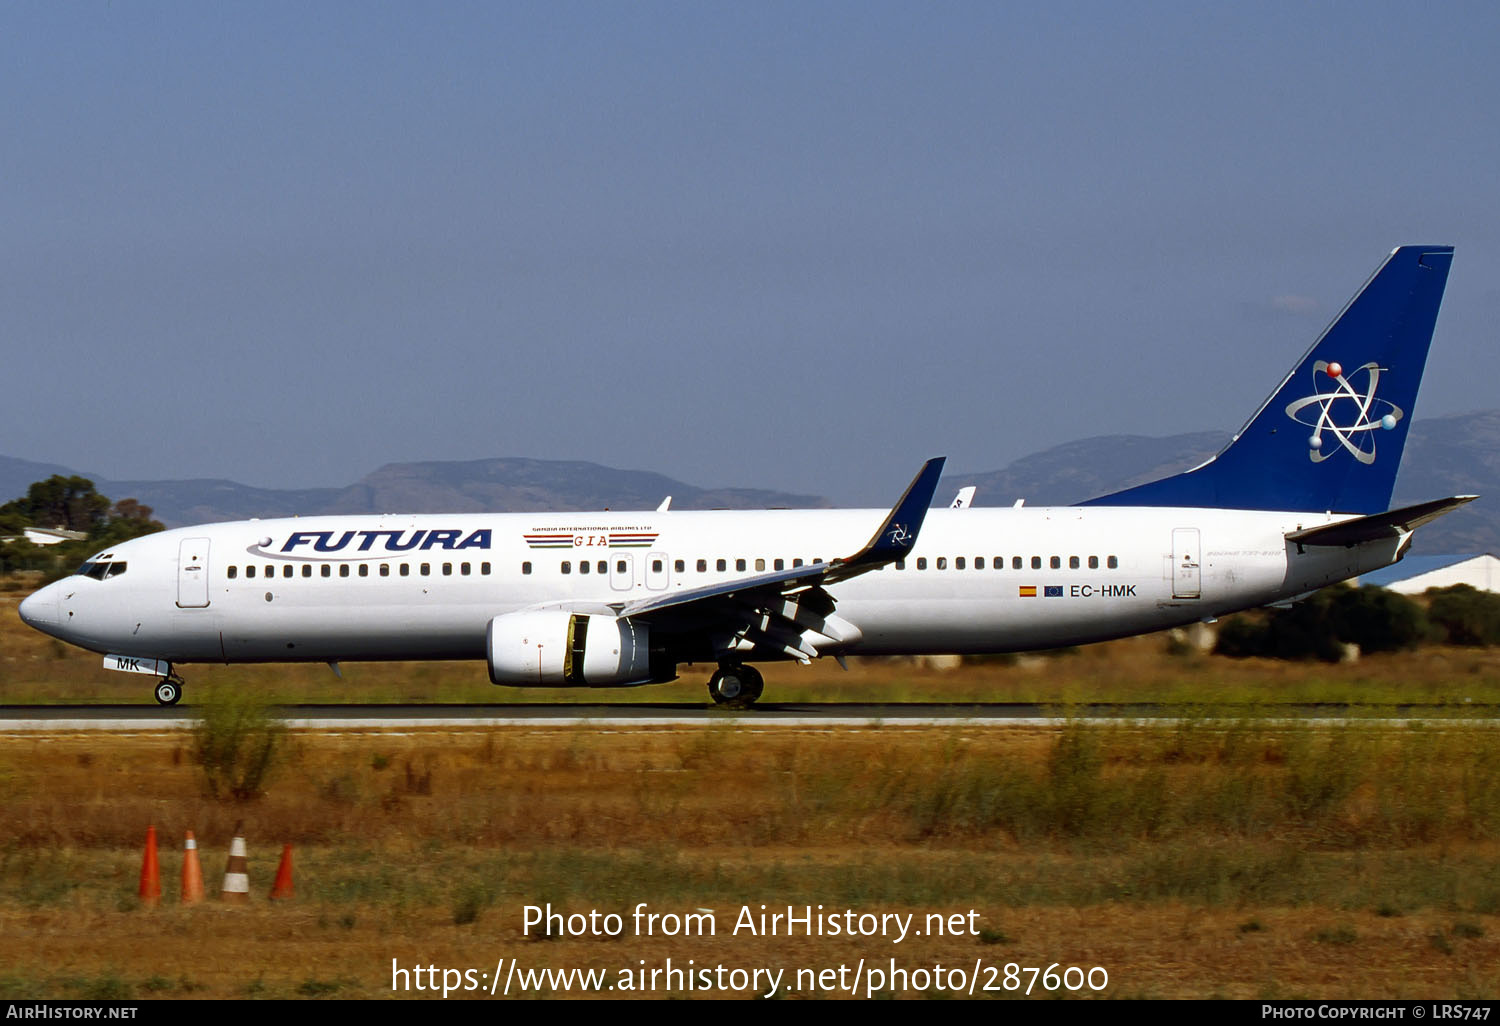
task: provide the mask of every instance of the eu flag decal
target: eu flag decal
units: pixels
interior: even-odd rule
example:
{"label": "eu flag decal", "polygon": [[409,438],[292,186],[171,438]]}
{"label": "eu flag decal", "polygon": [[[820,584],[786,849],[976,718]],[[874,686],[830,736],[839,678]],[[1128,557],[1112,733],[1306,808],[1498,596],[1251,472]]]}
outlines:
{"label": "eu flag decal", "polygon": [[1062,586],[1044,586],[1044,597],[1062,597],[1064,590]]}

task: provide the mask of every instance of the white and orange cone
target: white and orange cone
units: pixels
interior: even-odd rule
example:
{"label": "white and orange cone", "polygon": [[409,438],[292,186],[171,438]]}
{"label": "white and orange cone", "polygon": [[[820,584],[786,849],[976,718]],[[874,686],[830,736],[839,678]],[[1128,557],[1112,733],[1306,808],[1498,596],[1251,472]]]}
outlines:
{"label": "white and orange cone", "polygon": [[181,885],[181,903],[185,905],[200,903],[205,897],[204,882],[195,838],[192,831],[187,831],[184,846],[184,855]]}
{"label": "white and orange cone", "polygon": [[248,867],[246,846],[243,837],[237,833],[233,839],[220,898],[227,903],[238,904],[247,904],[249,899]]}

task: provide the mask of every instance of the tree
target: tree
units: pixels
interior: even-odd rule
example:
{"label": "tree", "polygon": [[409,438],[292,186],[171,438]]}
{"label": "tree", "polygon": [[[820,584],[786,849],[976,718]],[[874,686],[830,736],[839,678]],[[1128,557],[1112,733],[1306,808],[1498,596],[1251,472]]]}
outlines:
{"label": "tree", "polygon": [[1458,584],[1445,589],[1429,589],[1428,619],[1443,631],[1449,644],[1469,646],[1486,646],[1500,643],[1500,595],[1480,591],[1467,584]]}
{"label": "tree", "polygon": [[1220,632],[1215,652],[1233,657],[1259,656],[1291,660],[1319,659],[1332,663],[1341,659],[1344,643],[1355,643],[1365,652],[1392,651],[1417,647],[1428,636],[1428,620],[1419,606],[1401,595],[1378,588],[1338,585],[1322,590],[1287,609],[1276,609],[1262,619],[1246,616],[1231,618]]}
{"label": "tree", "polygon": [[79,476],[52,475],[48,480],[31,484],[25,497],[0,506],[0,517],[21,517],[27,525],[90,533],[107,519],[110,509],[110,501],[98,493],[92,481]]}
{"label": "tree", "polygon": [[21,539],[0,544],[0,574],[21,571],[50,571],[55,575],[65,574],[90,554],[132,538],[164,530],[164,525],[152,518],[152,509],[131,497],[112,504],[87,478],[56,476],[29,486],[27,495],[0,506],[0,535],[20,535],[26,527],[60,528],[85,534],[85,539],[41,547]]}
{"label": "tree", "polygon": [[164,530],[164,525],[151,518],[152,508],[142,504],[132,497],[120,501],[111,508],[108,516],[90,534],[90,547],[94,549],[125,541],[132,538]]}

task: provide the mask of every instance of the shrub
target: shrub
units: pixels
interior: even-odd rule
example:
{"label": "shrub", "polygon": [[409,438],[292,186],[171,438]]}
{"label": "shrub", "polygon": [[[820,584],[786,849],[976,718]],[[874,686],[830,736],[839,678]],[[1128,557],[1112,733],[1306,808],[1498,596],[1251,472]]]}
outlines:
{"label": "shrub", "polygon": [[1289,660],[1319,659],[1330,663],[1341,659],[1345,642],[1357,644],[1363,652],[1393,651],[1418,647],[1431,631],[1428,620],[1419,605],[1400,595],[1379,588],[1339,585],[1322,590],[1289,608],[1275,610],[1262,618],[1238,616],[1226,622],[1220,633],[1214,652],[1233,657],[1259,656]]}
{"label": "shrub", "polygon": [[1449,644],[1471,646],[1486,646],[1500,643],[1500,595],[1489,592],[1481,592],[1466,584],[1460,584],[1444,589],[1429,589],[1427,617],[1444,635]]}
{"label": "shrub", "polygon": [[198,720],[193,733],[193,756],[202,770],[207,793],[214,798],[243,802],[257,799],[281,752],[285,728],[271,713],[267,704],[250,693],[241,690],[211,693],[198,709]]}

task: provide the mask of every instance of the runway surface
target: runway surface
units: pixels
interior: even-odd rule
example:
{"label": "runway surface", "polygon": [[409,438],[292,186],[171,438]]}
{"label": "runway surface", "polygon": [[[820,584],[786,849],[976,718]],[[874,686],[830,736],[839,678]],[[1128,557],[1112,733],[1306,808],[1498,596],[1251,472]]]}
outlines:
{"label": "runway surface", "polygon": [[[1013,703],[774,703],[739,712],[690,703],[569,705],[517,703],[494,705],[447,704],[297,705],[274,708],[290,728],[317,730],[591,726],[612,729],[728,724],[750,728],[974,725],[989,727],[1055,725],[1070,720],[1094,723],[1203,721],[1229,723],[1248,718],[1320,723],[1368,722],[1404,726],[1414,722],[1500,726],[1500,708],[1487,705],[1439,705],[1351,706],[1343,704],[1291,704],[1274,706],[1197,708],[1180,705],[1098,703],[1076,706]],[[158,732],[190,729],[196,720],[192,705],[172,707],[140,705],[0,706],[0,734],[77,731]]]}

